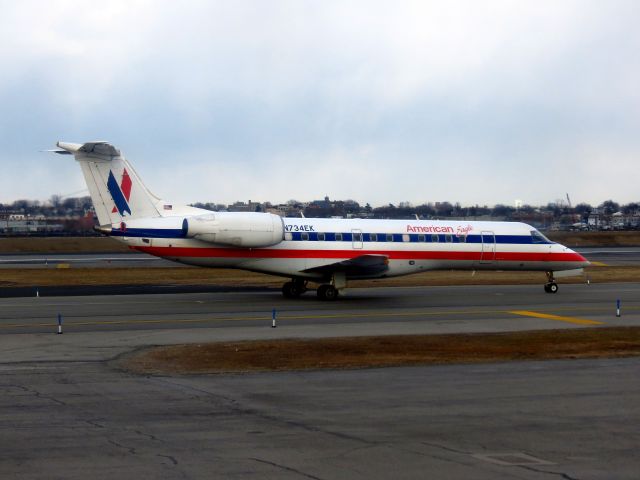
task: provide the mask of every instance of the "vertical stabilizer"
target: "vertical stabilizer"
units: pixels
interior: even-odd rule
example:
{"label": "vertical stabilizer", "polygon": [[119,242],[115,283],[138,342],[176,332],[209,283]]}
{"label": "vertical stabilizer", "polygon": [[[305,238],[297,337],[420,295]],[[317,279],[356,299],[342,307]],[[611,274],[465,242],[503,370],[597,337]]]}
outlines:
{"label": "vertical stabilizer", "polygon": [[117,148],[106,142],[89,142],[81,144],[58,142],[57,146],[65,153],[71,153],[80,164],[89,190],[100,225],[118,224],[125,221],[129,218],[154,217],[161,217],[159,206],[163,201],[154,196],[145,186],[133,168]]}

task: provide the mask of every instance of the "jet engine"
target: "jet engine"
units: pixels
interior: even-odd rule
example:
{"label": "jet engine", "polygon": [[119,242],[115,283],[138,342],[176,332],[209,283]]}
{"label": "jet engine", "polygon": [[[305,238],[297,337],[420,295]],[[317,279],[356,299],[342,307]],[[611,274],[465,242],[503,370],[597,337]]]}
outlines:
{"label": "jet engine", "polygon": [[254,248],[273,246],[284,240],[284,224],[282,218],[276,215],[268,213],[250,212],[246,213],[238,212],[218,212],[185,218],[182,225],[183,232],[187,238],[194,238],[205,242],[228,246]]}

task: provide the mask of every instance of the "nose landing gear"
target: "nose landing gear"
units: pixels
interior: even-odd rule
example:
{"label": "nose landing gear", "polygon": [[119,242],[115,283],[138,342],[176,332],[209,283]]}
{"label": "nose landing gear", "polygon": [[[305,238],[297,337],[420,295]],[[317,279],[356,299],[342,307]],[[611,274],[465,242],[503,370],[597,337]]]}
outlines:
{"label": "nose landing gear", "polygon": [[548,283],[544,285],[544,289],[546,293],[550,293],[554,294],[558,292],[558,285],[555,281],[554,279],[553,272],[546,272]]}

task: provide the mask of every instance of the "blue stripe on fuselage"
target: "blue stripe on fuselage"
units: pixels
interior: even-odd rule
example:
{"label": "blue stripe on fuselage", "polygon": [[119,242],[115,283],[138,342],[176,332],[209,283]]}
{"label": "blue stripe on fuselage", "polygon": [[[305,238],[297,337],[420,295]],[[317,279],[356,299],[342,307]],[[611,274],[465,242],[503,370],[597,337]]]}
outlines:
{"label": "blue stripe on fuselage", "polygon": [[[364,243],[408,243],[403,241],[403,235],[409,235],[409,241],[413,243],[473,243],[477,244],[482,243],[481,235],[467,235],[464,241],[456,235],[434,234],[418,234],[362,233]],[[182,229],[126,228],[126,230],[112,229],[112,236],[156,238],[186,238],[186,231]],[[319,241],[333,242],[338,241],[353,242],[352,232],[290,232],[292,241]],[[496,244],[550,244],[554,242],[533,242],[531,235],[495,235]],[[342,239],[337,241],[335,233],[341,233]],[[319,240],[318,235],[324,235],[324,240]],[[377,240],[371,240],[374,234]],[[393,238],[388,240],[387,235]],[[451,237],[449,242],[446,237]],[[303,234],[307,239],[303,240]]]}
{"label": "blue stripe on fuselage", "polygon": [[186,235],[182,229],[161,229],[139,228],[127,228],[124,231],[120,229],[112,229],[111,234],[113,236],[133,237],[156,238],[184,238]]}

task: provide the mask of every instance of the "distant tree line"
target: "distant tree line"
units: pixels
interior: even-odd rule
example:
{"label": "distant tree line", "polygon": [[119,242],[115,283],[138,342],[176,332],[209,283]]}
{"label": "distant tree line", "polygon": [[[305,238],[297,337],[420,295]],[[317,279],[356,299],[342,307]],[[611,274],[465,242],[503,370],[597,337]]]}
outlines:
{"label": "distant tree line", "polygon": [[59,217],[83,216],[88,211],[93,209],[90,196],[64,198],[58,195],[54,195],[46,202],[42,202],[38,200],[19,199],[11,203],[0,203],[0,214],[21,214],[30,216]]}
{"label": "distant tree line", "polygon": [[[335,217],[350,218],[407,219],[418,217],[422,219],[433,219],[504,220],[521,221],[545,228],[566,228],[578,225],[602,227],[608,225],[613,225],[610,218],[618,216],[618,224],[626,228],[640,228],[640,203],[635,202],[620,204],[610,199],[596,206],[584,202],[573,206],[563,201],[551,202],[543,206],[522,205],[517,207],[505,204],[464,206],[459,203],[441,202],[431,202],[415,205],[408,202],[403,202],[373,207],[368,203],[362,205],[353,200],[332,200],[326,199],[309,202],[289,201],[285,204],[273,205],[268,202],[238,202],[228,205],[211,202],[199,202],[192,205],[212,211],[232,210],[239,205],[252,211],[271,211],[286,216],[296,216],[303,215],[310,218],[326,218]],[[0,219],[6,222],[11,218],[22,215],[29,218],[44,221],[55,221],[63,226],[64,231],[81,233],[91,231],[92,227],[93,208],[90,196],[65,198],[54,194],[47,202],[23,199],[5,204],[0,203]],[[620,216],[624,216],[624,220],[620,224]]]}

